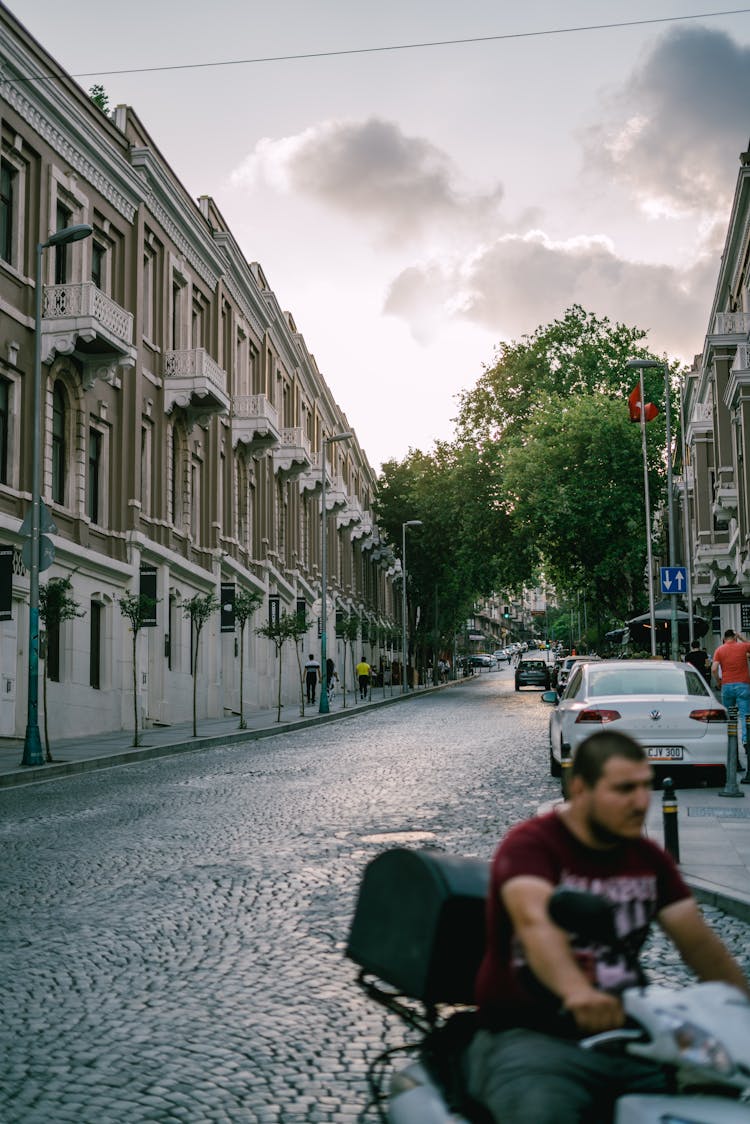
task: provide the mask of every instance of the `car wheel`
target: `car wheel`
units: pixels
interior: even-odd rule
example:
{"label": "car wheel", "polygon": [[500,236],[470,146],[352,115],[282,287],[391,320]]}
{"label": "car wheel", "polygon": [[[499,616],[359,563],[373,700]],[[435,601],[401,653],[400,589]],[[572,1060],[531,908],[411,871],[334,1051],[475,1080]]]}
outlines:
{"label": "car wheel", "polygon": [[554,778],[560,778],[562,770],[561,765],[554,756],[551,743],[549,748],[550,764],[550,775]]}

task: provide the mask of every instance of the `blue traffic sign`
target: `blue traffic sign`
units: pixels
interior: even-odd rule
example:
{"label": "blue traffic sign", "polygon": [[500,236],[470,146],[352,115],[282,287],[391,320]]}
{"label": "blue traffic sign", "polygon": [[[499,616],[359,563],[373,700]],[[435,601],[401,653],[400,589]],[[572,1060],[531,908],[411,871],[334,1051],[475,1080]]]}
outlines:
{"label": "blue traffic sign", "polygon": [[687,588],[687,569],[683,566],[669,566],[665,567],[660,567],[661,585],[661,592],[668,594],[680,594],[685,592]]}

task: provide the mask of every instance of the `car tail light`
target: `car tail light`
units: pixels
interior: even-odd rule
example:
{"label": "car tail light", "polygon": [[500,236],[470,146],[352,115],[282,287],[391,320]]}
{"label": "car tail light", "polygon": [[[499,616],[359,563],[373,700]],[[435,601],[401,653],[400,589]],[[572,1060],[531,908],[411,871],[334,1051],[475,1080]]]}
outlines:
{"label": "car tail light", "polygon": [[711,709],[698,709],[691,711],[689,717],[694,720],[708,723],[713,722],[727,722],[727,712],[722,709],[715,708]]}
{"label": "car tail light", "polygon": [[581,711],[576,718],[576,723],[606,723],[614,721],[621,717],[620,712],[610,709],[587,708]]}

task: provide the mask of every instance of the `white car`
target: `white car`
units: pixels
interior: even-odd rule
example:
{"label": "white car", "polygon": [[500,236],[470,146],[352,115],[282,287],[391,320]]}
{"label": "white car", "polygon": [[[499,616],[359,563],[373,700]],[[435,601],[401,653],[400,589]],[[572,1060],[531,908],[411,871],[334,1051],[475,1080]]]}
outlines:
{"label": "white car", "polygon": [[[688,664],[669,661],[637,660],[607,660],[577,664],[573,667],[566,687],[550,716],[550,769],[553,776],[559,776],[563,744],[569,745],[571,754],[587,736],[606,727],[629,734],[644,747],[650,760],[660,774],[673,773],[677,776],[686,767],[700,771],[700,777],[714,784],[724,783],[727,754],[727,713],[698,672]],[[543,701],[553,704],[554,692],[544,692]]]}

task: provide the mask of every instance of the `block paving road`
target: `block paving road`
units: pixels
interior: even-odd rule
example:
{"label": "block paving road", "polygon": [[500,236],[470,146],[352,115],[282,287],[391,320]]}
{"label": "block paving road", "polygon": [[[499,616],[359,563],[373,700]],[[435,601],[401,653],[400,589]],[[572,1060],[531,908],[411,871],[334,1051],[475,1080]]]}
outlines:
{"label": "block paving road", "polygon": [[[0,792],[2,931],[0,950],[2,989],[0,1120],[5,1124],[138,1124],[146,1121],[224,1124],[286,1122],[354,1124],[367,1102],[365,1068],[375,1053],[406,1038],[399,1022],[367,1001],[355,985],[356,970],[343,953],[359,879],[366,861],[406,833],[452,851],[489,858],[504,829],[559,793],[559,785],[548,776],[547,713],[536,691],[514,693],[511,672],[505,668],[447,690],[347,720],[232,748],[212,749]],[[750,969],[749,926],[712,909],[711,920]],[[682,978],[673,955],[653,944],[648,957],[657,977]]]}

